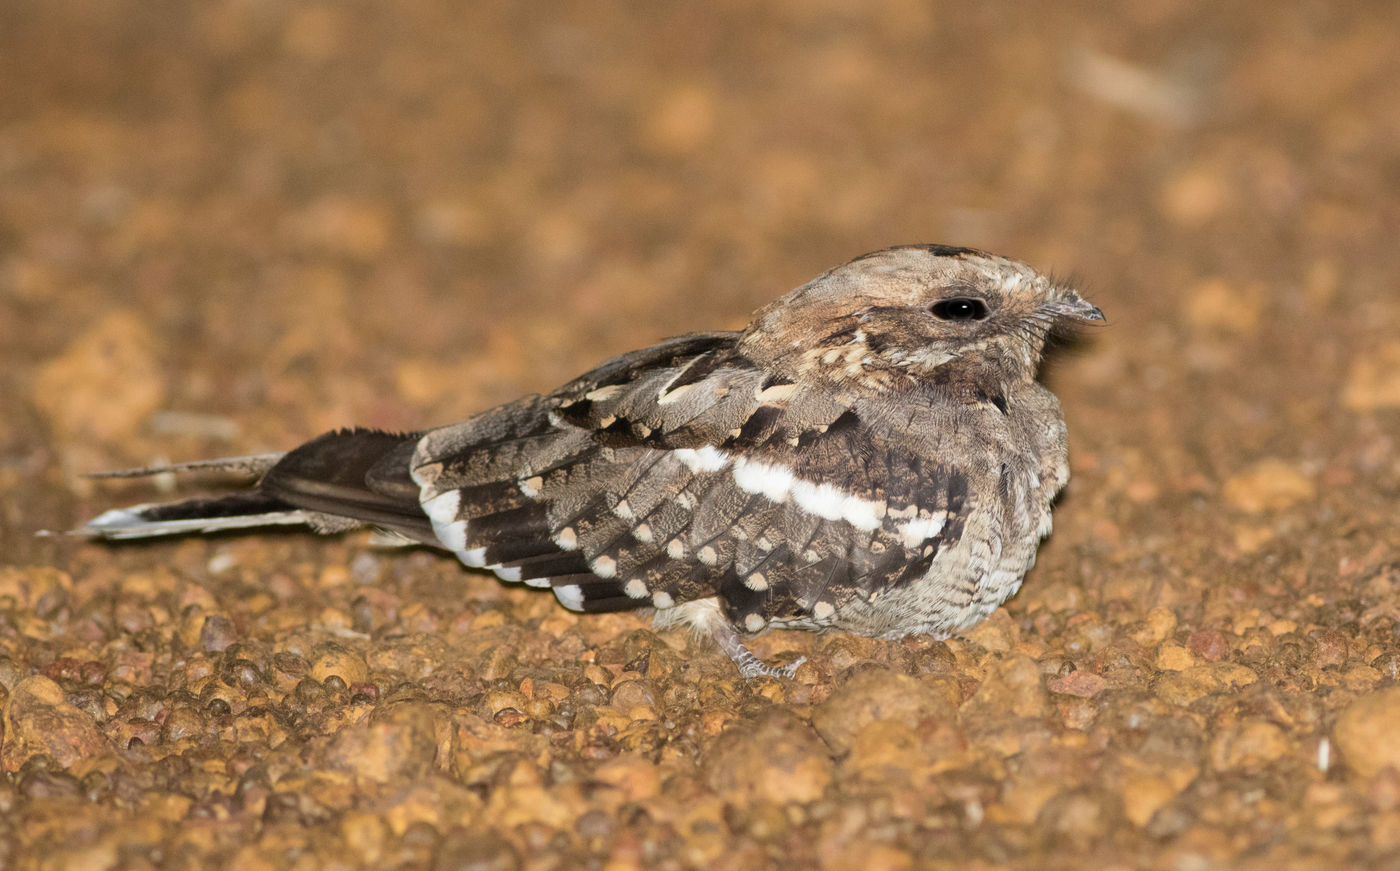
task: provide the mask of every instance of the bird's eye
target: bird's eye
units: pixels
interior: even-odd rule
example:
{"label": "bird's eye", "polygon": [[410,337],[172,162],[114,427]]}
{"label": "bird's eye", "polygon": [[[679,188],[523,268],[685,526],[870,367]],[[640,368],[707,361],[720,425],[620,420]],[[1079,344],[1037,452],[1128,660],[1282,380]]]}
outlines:
{"label": "bird's eye", "polygon": [[965,322],[985,319],[989,314],[989,310],[986,304],[980,299],[969,297],[958,297],[939,301],[930,307],[930,312],[936,317],[943,320]]}

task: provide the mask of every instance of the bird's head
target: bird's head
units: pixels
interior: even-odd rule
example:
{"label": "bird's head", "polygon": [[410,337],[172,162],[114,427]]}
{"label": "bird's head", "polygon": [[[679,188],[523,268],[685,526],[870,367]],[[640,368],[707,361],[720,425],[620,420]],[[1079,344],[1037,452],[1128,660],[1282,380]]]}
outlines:
{"label": "bird's head", "polygon": [[992,378],[1007,384],[1033,380],[1049,332],[1061,321],[1099,321],[1104,314],[1069,288],[1019,262],[974,250],[933,245],[913,245],[886,249],[859,257],[812,280],[759,311],[740,341],[750,358],[796,380],[887,390],[934,381]]}

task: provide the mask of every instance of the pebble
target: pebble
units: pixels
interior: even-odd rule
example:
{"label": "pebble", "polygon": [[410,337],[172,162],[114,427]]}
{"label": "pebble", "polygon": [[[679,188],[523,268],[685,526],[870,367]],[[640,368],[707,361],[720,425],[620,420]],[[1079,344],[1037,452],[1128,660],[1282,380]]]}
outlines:
{"label": "pebble", "polygon": [[1400,341],[1390,341],[1373,350],[1361,353],[1351,363],[1342,390],[1342,405],[1352,412],[1372,412],[1384,409],[1400,408]]}
{"label": "pebble", "polygon": [[335,642],[329,642],[319,646],[313,653],[310,676],[316,680],[324,682],[328,677],[337,676],[348,685],[365,682],[368,678],[368,667],[363,657],[346,647]]}
{"label": "pebble", "polygon": [[352,772],[360,778],[371,782],[416,781],[428,775],[433,770],[439,754],[439,745],[450,732],[448,720],[438,708],[425,702],[408,701],[380,706],[367,721],[346,727],[337,733],[326,757],[332,767]]}
{"label": "pebble", "polygon": [[1289,753],[1290,745],[1284,730],[1274,723],[1263,720],[1252,719],[1228,724],[1215,736],[1210,748],[1210,756],[1213,767],[1218,771],[1239,770],[1258,770]]}
{"label": "pebble", "polygon": [[812,726],[786,709],[773,708],[748,721],[737,723],[716,738],[703,766],[709,783],[724,799],[742,807],[761,800],[781,804],[812,802],[821,797],[832,780],[834,768],[828,749]]}
{"label": "pebble", "polygon": [[11,690],[4,711],[3,742],[0,746],[0,768],[9,772],[17,771],[30,758],[41,754],[52,758],[58,765],[67,768],[84,759],[88,759],[110,752],[111,748],[92,717],[66,701],[63,689],[51,679],[35,674],[22,680]]}
{"label": "pebble", "polygon": [[1267,458],[1256,462],[1231,476],[1223,487],[1224,500],[1232,507],[1248,514],[1254,514],[1285,509],[1303,501],[1314,499],[1317,490],[1310,478],[1303,474],[1292,464],[1277,458]]}
{"label": "pebble", "polygon": [[143,318],[131,311],[110,311],[76,336],[60,355],[42,364],[35,373],[30,398],[49,426],[63,438],[78,442],[115,443],[135,437],[166,398],[166,372],[152,349],[162,346]]}
{"label": "pebble", "polygon": [[858,733],[872,722],[895,721],[912,728],[931,718],[947,720],[955,717],[960,698],[956,685],[951,681],[932,678],[916,679],[907,675],[881,669],[859,672],[836,689],[813,713],[811,721],[823,739],[838,755],[848,753]]}
{"label": "pebble", "polygon": [[1371,777],[1388,767],[1400,769],[1400,742],[1395,739],[1395,724],[1400,722],[1400,687],[1391,687],[1362,697],[1348,706],[1339,716],[1333,729],[1333,734],[1337,748],[1348,765],[1364,776]]}
{"label": "pebble", "polygon": [[964,705],[961,712],[962,718],[983,718],[994,719],[1010,715],[1024,718],[1045,717],[1051,710],[1050,699],[1043,682],[1041,672],[1035,661],[1025,655],[1013,655],[993,664],[986,677],[973,695]]}

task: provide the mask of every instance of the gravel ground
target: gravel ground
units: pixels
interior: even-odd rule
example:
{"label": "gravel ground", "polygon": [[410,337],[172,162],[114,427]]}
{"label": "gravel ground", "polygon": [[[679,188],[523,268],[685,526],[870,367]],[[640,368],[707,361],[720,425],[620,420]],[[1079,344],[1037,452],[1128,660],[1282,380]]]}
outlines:
{"label": "gravel ground", "polygon": [[[758,868],[1400,868],[1400,287],[1400,8],[1393,3],[1075,2],[1050,6],[973,2],[533,3],[9,0],[0,9],[0,862],[14,868]],[[113,504],[162,498],[166,483],[95,484],[82,471],[283,448],[342,424],[418,429],[560,382],[612,353],[689,329],[739,326],[755,306],[866,249],[914,240],[977,245],[1075,276],[1112,323],[1057,351],[1046,370],[1070,421],[1074,479],[1024,591],[964,639],[887,641],[776,632],[756,642],[766,659],[807,656],[795,679],[742,682],[722,654],[634,614],[582,618],[432,554],[288,534],[108,547],[34,532],[68,529]]]}

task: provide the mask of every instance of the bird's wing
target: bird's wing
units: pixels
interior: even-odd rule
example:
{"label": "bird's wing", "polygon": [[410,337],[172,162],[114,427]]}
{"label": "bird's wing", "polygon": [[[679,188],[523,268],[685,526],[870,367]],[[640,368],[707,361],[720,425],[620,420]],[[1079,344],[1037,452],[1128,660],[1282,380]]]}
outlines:
{"label": "bird's wing", "polygon": [[418,443],[410,468],[438,537],[468,565],[489,567],[505,579],[552,587],[563,603],[583,611],[668,606],[718,595],[733,623],[754,632],[773,620],[823,622],[850,597],[866,597],[923,575],[939,550],[959,537],[968,487],[960,471],[891,447],[849,404],[771,376],[738,353],[733,332],[686,336],[610,361],[546,397],[529,397],[459,424],[428,432]]}

